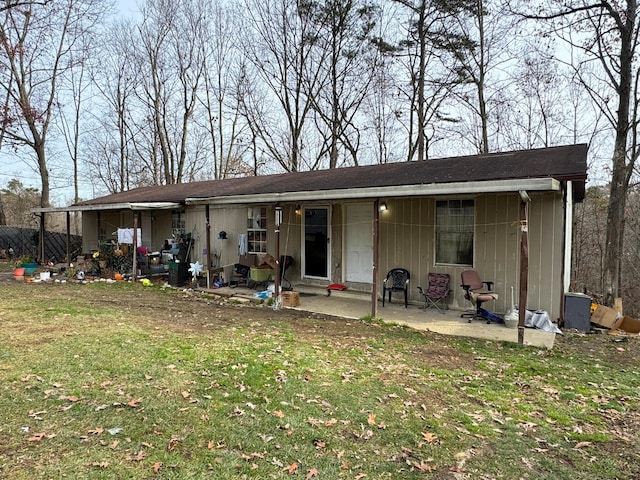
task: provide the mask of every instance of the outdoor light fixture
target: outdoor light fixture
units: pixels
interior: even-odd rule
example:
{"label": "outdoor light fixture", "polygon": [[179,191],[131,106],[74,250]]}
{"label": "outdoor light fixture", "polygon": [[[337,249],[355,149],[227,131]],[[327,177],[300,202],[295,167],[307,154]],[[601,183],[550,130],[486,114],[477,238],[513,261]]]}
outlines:
{"label": "outdoor light fixture", "polygon": [[282,222],[283,218],[283,214],[282,207],[278,205],[278,206],[275,207],[275,224],[276,226],[280,226]]}
{"label": "outdoor light fixture", "polygon": [[379,209],[382,213],[382,211],[387,211],[388,208],[386,202],[381,202],[383,203],[380,203]]}
{"label": "outdoor light fixture", "polygon": [[298,205],[296,205],[295,209],[295,213],[296,215],[300,215],[301,213],[301,207],[298,203]]}
{"label": "outdoor light fixture", "polygon": [[227,239],[227,232],[225,231],[220,231],[219,234],[218,239],[223,240]]}

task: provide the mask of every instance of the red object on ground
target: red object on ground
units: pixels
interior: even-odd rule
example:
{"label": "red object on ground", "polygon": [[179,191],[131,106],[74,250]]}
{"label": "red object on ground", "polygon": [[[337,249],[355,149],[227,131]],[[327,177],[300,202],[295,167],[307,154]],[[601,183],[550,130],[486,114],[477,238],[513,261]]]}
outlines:
{"label": "red object on ground", "polygon": [[347,289],[346,285],[335,283],[332,284],[330,284],[327,288],[327,296],[329,296],[331,295],[331,291],[334,290],[343,291]]}

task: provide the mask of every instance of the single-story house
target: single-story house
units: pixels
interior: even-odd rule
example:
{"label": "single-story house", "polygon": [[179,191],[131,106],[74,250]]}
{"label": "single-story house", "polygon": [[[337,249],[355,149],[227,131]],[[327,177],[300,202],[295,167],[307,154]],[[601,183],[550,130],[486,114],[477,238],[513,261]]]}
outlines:
{"label": "single-story house", "polygon": [[[43,215],[50,210],[82,211],[83,250],[90,252],[119,229],[135,229],[136,244],[155,252],[179,238],[189,238],[191,262],[199,261],[208,270],[221,272],[223,281],[230,280],[232,266],[242,258],[258,265],[266,254],[292,256],[293,264],[286,270],[287,281],[325,286],[337,282],[353,290],[371,293],[372,299],[380,297],[380,289],[388,269],[401,266],[411,271],[409,301],[416,304],[422,301],[415,286],[426,285],[428,272],[447,273],[451,275],[451,291],[446,303],[452,308],[466,309],[470,306],[460,285],[460,272],[473,267],[484,280],[494,281],[494,290],[501,294],[492,310],[503,313],[510,308],[511,288],[519,290],[523,231],[528,233],[528,308],[547,310],[553,319],[561,316],[563,297],[570,284],[573,204],[584,200],[587,171],[587,145],[571,145],[548,148],[313,171],[143,187],[89,200],[65,208],[35,209]],[[283,216],[277,234],[275,222],[276,210]]]}

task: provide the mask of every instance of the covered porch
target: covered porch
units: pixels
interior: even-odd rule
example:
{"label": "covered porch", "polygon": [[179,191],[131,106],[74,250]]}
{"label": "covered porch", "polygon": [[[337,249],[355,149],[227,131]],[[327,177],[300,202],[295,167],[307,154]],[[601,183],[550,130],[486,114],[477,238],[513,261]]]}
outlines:
{"label": "covered porch", "polygon": [[[469,324],[468,318],[460,318],[462,311],[458,309],[448,309],[443,315],[433,308],[423,309],[421,305],[410,304],[406,309],[402,300],[395,297],[391,303],[385,303],[384,308],[379,301],[378,317],[387,323],[395,323],[419,330],[433,332],[445,335],[469,337],[497,341],[518,343],[518,328],[506,328],[502,323],[488,323],[476,320]],[[345,321],[371,316],[371,294],[352,291],[335,291],[328,297],[324,288],[309,285],[297,284],[294,290],[300,294],[300,305],[293,307],[282,307],[326,315],[342,317]],[[524,333],[524,345],[549,349],[553,348],[556,334],[526,327]],[[256,291],[242,287],[210,290],[212,293],[239,298],[253,298]]]}

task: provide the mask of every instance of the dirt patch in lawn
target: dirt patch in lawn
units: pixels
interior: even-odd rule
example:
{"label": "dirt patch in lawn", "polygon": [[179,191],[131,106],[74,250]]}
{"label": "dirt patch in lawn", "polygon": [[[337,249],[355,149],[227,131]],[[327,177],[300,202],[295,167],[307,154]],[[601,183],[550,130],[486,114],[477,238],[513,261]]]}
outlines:
{"label": "dirt patch in lawn", "polygon": [[[381,341],[380,326],[376,324],[284,308],[276,311],[264,304],[238,303],[235,299],[208,295],[197,291],[179,291],[169,294],[158,288],[118,288],[116,295],[106,285],[104,289],[93,289],[90,296],[86,297],[90,307],[101,308],[113,307],[134,314],[137,320],[175,331],[196,333],[221,328],[250,328],[255,331],[270,331],[272,321],[284,321],[289,329],[299,338],[314,342],[333,342],[342,349],[355,348],[367,343]],[[588,334],[566,331],[564,336],[557,335],[552,355],[580,356],[588,362],[599,363],[614,363],[624,367],[637,366],[640,350],[640,338],[624,338],[603,334]],[[421,332],[425,337],[425,345],[411,348],[417,363],[436,368],[450,368],[453,364],[458,368],[476,364],[473,356],[448,343],[449,337],[431,332]],[[71,295],[82,295],[71,291],[84,286],[55,283],[41,283],[31,284],[15,282],[10,272],[0,272],[0,284],[6,286],[6,294],[19,301],[26,301],[32,296],[58,298]]]}
{"label": "dirt patch in lawn", "polygon": [[[417,366],[443,369],[473,367],[475,361],[472,354],[463,352],[448,343],[448,337],[430,332],[421,332],[425,339],[424,344],[405,346],[400,338],[382,332],[383,327],[375,322],[368,322],[284,308],[276,311],[266,304],[257,304],[253,302],[240,303],[232,297],[219,297],[197,291],[187,290],[173,290],[169,293],[158,288],[109,288],[109,284],[100,289],[88,285],[53,283],[18,284],[11,277],[0,280],[9,287],[16,302],[25,301],[33,294],[42,300],[49,298],[53,300],[81,296],[90,310],[112,309],[119,314],[115,321],[121,321],[129,315],[139,324],[158,329],[189,334],[204,333],[226,328],[249,329],[256,335],[273,333],[274,323],[285,324],[287,329],[298,339],[314,344],[330,343],[337,349],[347,350],[381,344],[388,352],[395,348],[409,348]],[[405,328],[394,326],[391,330]]]}

